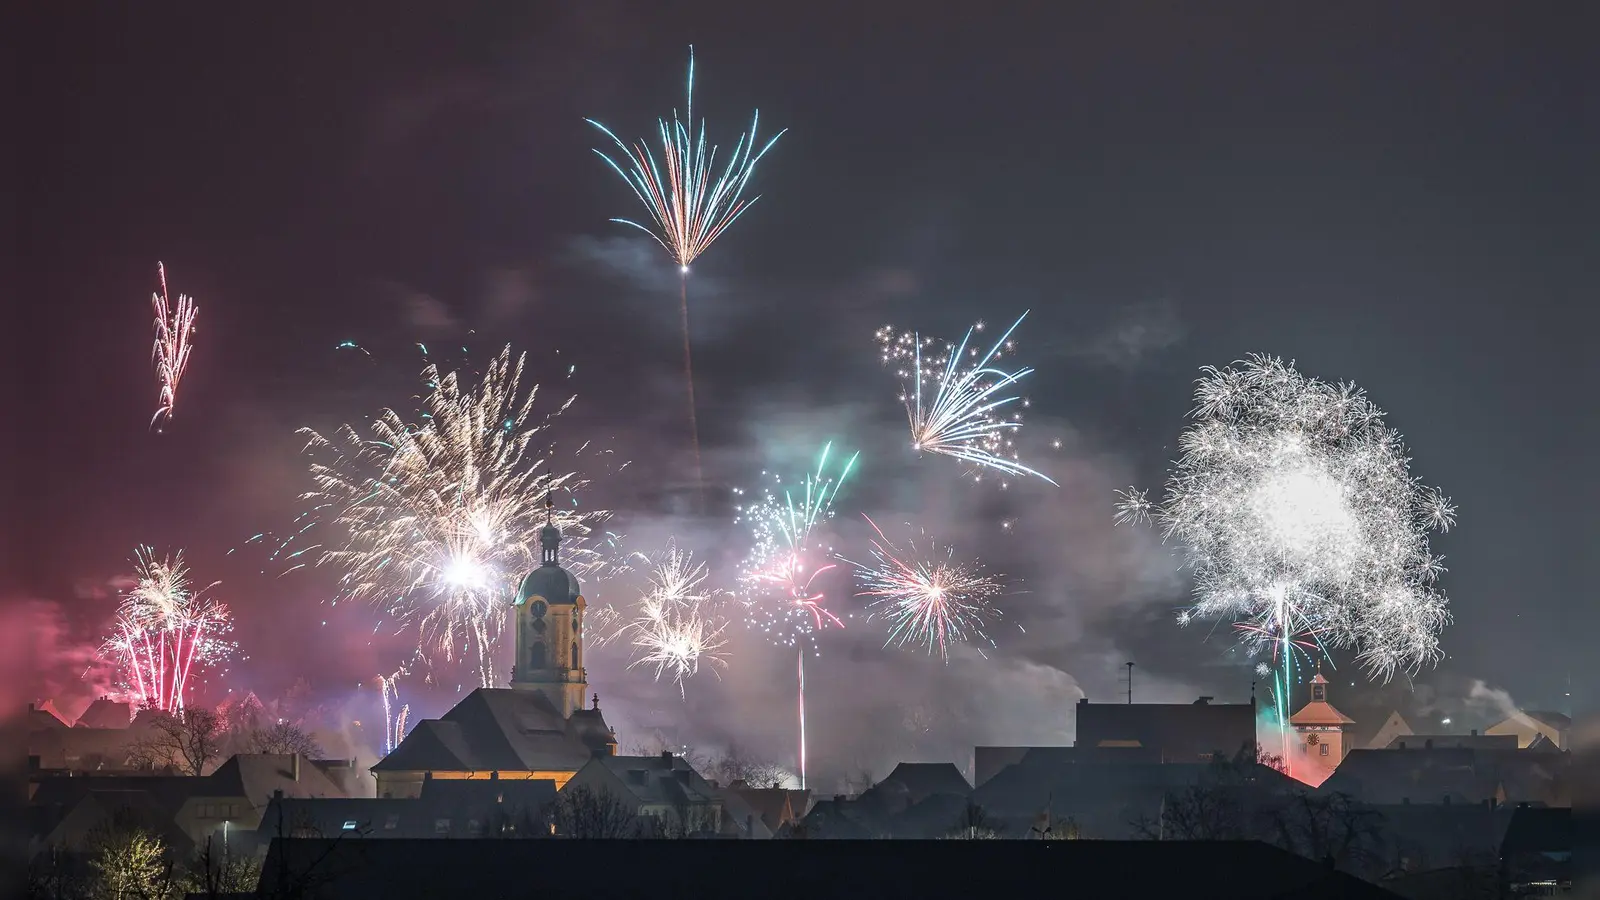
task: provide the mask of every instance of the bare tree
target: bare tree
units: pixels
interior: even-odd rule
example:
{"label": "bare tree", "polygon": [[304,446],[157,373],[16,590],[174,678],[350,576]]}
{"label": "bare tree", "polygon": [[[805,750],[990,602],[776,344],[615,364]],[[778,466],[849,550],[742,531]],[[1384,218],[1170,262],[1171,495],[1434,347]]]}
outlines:
{"label": "bare tree", "polygon": [[583,784],[563,790],[559,795],[552,812],[557,836],[582,839],[617,839],[635,836],[639,831],[638,817],[621,799],[609,791],[592,789]]}
{"label": "bare tree", "polygon": [[170,713],[157,713],[150,719],[149,732],[130,747],[129,758],[137,767],[146,768],[173,766],[190,775],[201,776],[208,765],[219,757],[225,736],[221,720],[213,711],[203,708],[189,707]]}
{"label": "bare tree", "polygon": [[774,761],[752,753],[736,744],[730,744],[722,754],[712,757],[705,762],[705,768],[700,770],[705,776],[725,785],[740,781],[753,788],[766,788],[779,785],[788,780],[788,773]]}
{"label": "bare tree", "polygon": [[313,735],[293,723],[281,722],[268,727],[255,729],[245,733],[241,745],[243,752],[273,754],[296,754],[309,759],[320,758],[324,751]]}
{"label": "bare tree", "polygon": [[1285,849],[1312,860],[1325,860],[1344,870],[1358,872],[1373,871],[1381,862],[1382,814],[1360,804],[1347,794],[1314,795],[1305,791],[1294,791],[1263,811],[1266,818],[1266,836]]}
{"label": "bare tree", "polygon": [[30,858],[28,863],[25,896],[32,900],[89,900],[93,883],[84,876],[81,865],[75,865],[77,858],[58,847],[52,847]]}
{"label": "bare tree", "polygon": [[216,851],[211,836],[207,838],[186,869],[181,883],[185,893],[215,898],[222,895],[254,893],[260,880],[261,864],[253,855],[239,855]]}
{"label": "bare tree", "polygon": [[944,837],[948,839],[975,840],[998,839],[1000,836],[997,830],[993,828],[982,806],[973,802],[969,799],[953,826]]}
{"label": "bare tree", "polygon": [[1135,833],[1146,839],[1159,840],[1245,840],[1257,837],[1262,826],[1261,817],[1271,800],[1270,784],[1262,777],[1263,769],[1257,747],[1247,746],[1232,758],[1217,755],[1196,783],[1180,791],[1167,792],[1162,798],[1160,810],[1154,820],[1142,816],[1131,823]]}

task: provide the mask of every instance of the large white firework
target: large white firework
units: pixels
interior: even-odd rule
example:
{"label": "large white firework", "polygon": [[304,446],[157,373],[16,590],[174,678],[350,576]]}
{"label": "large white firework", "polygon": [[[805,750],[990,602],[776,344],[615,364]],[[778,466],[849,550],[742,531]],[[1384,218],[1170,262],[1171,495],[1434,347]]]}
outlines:
{"label": "large white firework", "polygon": [[706,563],[694,561],[692,555],[670,544],[655,560],[638,553],[637,558],[648,566],[648,585],[640,600],[637,615],[628,626],[636,656],[630,666],[654,665],[657,679],[669,672],[684,696],[684,681],[697,673],[702,661],[715,669],[727,667],[724,655],[726,621],[716,610],[717,592],[706,586],[708,571]]}
{"label": "large white firework", "polygon": [[[439,655],[452,664],[462,656],[474,665],[484,687],[496,682],[495,659],[508,608],[520,577],[539,563],[538,534],[546,522],[546,497],[568,494],[587,483],[575,473],[553,474],[549,457],[530,447],[552,418],[571,406],[571,397],[550,416],[533,419],[536,386],[524,393],[518,388],[526,355],[513,358],[509,345],[485,366],[480,385],[463,385],[455,372],[443,374],[432,364],[422,373],[428,388],[418,426],[390,409],[373,421],[366,435],[344,425],[331,440],[307,428],[308,451],[329,457],[310,466],[317,489],[305,497],[346,529],[348,537],[339,548],[324,551],[318,562],[345,569],[341,583],[347,596],[377,603],[388,615],[418,628],[419,650],[427,660]],[[556,506],[555,523],[564,530],[563,564],[581,578],[604,566],[605,556],[584,542],[592,527],[610,515],[602,510],[579,511],[564,503]]]}
{"label": "large white firework", "polygon": [[1207,367],[1197,384],[1192,422],[1180,438],[1180,454],[1162,502],[1152,502],[1137,488],[1122,492],[1117,514],[1119,524],[1154,517],[1169,538],[1183,545],[1195,578],[1195,604],[1179,618],[1233,619],[1252,649],[1291,652],[1296,645],[1355,648],[1364,667],[1385,681],[1401,670],[1413,671],[1440,658],[1439,632],[1450,621],[1446,597],[1437,584],[1443,561],[1430,551],[1429,533],[1448,530],[1456,515],[1448,499],[1413,476],[1401,434],[1384,424],[1384,414],[1355,384],[1331,384],[1307,377],[1279,358],[1257,354],[1223,369]]}

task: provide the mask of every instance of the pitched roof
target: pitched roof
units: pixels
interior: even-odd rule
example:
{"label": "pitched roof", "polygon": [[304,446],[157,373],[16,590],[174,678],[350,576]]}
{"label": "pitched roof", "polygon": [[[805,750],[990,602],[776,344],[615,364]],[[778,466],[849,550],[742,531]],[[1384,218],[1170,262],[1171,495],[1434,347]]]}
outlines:
{"label": "pitched roof", "polygon": [[101,697],[94,700],[76,720],[75,727],[109,728],[124,729],[128,728],[133,718],[133,704],[125,701],[116,701],[106,697]]}
{"label": "pitched roof", "polygon": [[594,756],[588,764],[601,766],[611,772],[641,804],[656,805],[660,804],[675,805],[683,803],[700,804],[717,798],[717,792],[684,758],[668,754],[657,756]]}
{"label": "pitched roof", "polygon": [[1290,716],[1290,725],[1323,726],[1352,724],[1356,721],[1340,712],[1327,701],[1319,700],[1309,702],[1298,711]]}
{"label": "pitched roof", "polygon": [[1494,797],[1503,784],[1492,760],[1480,757],[1481,751],[1459,748],[1436,748],[1429,750],[1352,750],[1319,789],[1325,792],[1341,792],[1367,803],[1385,804],[1418,803],[1478,803]]}
{"label": "pitched roof", "polygon": [[440,719],[420,721],[395,750],[371,768],[375,771],[536,771],[543,770],[576,771],[602,746],[592,746],[611,733],[597,710],[589,710],[569,724],[541,691],[482,687],[467,695]]}
{"label": "pitched roof", "polygon": [[943,794],[964,797],[971,793],[972,787],[953,763],[916,763],[900,762],[889,775],[870,790],[890,785],[903,786],[913,803],[918,803],[930,797]]}
{"label": "pitched roof", "polygon": [[1572,808],[1537,808],[1527,807],[1516,809],[1504,837],[1502,852],[1534,852],[1571,851],[1574,840]]}
{"label": "pitched roof", "polygon": [[203,779],[207,784],[200,796],[242,796],[255,807],[265,807],[280,789],[286,797],[344,797],[347,793],[321,769],[305,759],[292,754],[236,754]]}

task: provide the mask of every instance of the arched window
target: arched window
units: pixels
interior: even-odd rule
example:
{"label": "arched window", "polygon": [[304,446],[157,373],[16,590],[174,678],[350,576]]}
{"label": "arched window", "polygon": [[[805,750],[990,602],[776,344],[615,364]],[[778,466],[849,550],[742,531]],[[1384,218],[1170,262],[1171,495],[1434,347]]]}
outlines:
{"label": "arched window", "polygon": [[572,668],[579,668],[578,651],[578,645],[576,641],[571,642],[571,651],[570,664]]}
{"label": "arched window", "polygon": [[536,670],[546,668],[546,650],[544,642],[535,642],[530,649],[529,662],[529,668]]}

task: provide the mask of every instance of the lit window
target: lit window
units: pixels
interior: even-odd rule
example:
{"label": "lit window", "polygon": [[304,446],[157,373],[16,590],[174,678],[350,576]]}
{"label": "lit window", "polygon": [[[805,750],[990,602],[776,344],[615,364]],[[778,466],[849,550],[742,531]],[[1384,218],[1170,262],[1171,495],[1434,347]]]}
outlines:
{"label": "lit window", "polygon": [[357,820],[347,820],[343,822],[342,830],[347,831],[354,831],[358,826]]}
{"label": "lit window", "polygon": [[1320,747],[1320,755],[1325,756],[1329,756],[1329,745],[1324,743]]}
{"label": "lit window", "polygon": [[386,819],[384,828],[387,830],[393,830],[397,828],[399,818],[399,814],[391,814]]}
{"label": "lit window", "polygon": [[451,820],[448,818],[438,818],[435,823],[435,830],[436,834],[448,834],[450,830]]}

